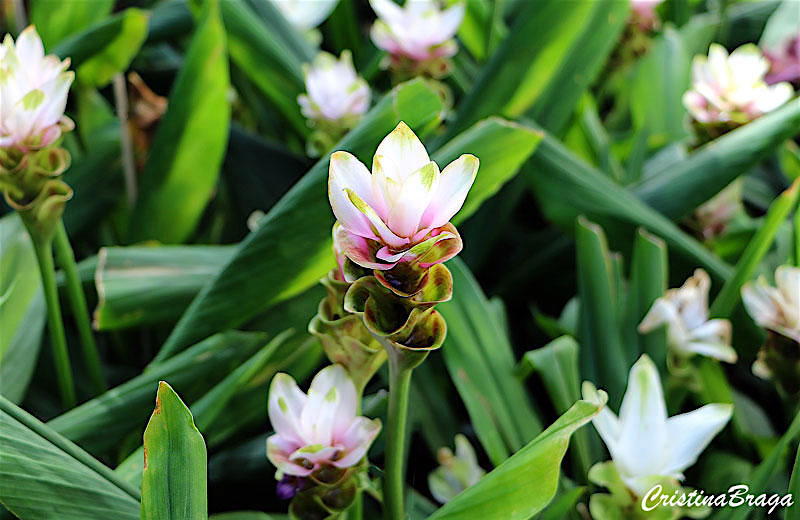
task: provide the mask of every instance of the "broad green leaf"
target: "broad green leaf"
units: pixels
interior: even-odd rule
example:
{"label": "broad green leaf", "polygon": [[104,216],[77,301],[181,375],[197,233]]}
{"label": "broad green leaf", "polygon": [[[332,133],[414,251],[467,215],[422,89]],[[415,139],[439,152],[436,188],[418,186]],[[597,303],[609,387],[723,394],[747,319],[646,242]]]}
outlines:
{"label": "broad green leaf", "polygon": [[770,207],[760,227],[748,245],[738,262],[732,277],[728,279],[723,287],[711,305],[710,312],[711,317],[722,318],[728,318],[741,299],[741,288],[751,278],[771,246],[780,227],[795,207],[800,193],[800,179],[794,182],[792,186],[777,198]]}
{"label": "broad green leaf", "polygon": [[94,278],[98,294],[99,303],[94,313],[94,325],[97,330],[113,330],[157,323],[177,319],[206,282],[218,272],[234,253],[234,246],[164,246],[160,247],[133,246],[100,248],[97,259],[97,269]]}
{"label": "broad green leaf", "polygon": [[279,518],[283,519],[285,515],[279,515],[277,516],[257,511],[239,511],[235,512],[230,512],[211,515],[210,520],[278,520]]}
{"label": "broad green leaf", "polygon": [[45,48],[49,48],[59,43],[67,37],[85,29],[90,26],[105,19],[112,11],[114,0],[69,1],[57,0],[32,0],[30,4],[31,23],[35,26],[43,41]]}
{"label": "broad green leaf", "polygon": [[225,48],[225,31],[220,18],[216,2],[208,2],[203,20],[197,28],[171,92],[168,110],[159,125],[143,172],[139,195],[130,221],[130,239],[135,242],[150,239],[159,240],[166,243],[178,243],[187,239],[195,228],[215,188],[226,147],[230,114],[228,64]]}
{"label": "broad green leaf", "polygon": [[[642,352],[648,354],[662,371],[662,375],[666,375],[667,344],[666,329],[660,328],[644,335],[638,333],[637,328],[657,298],[663,296],[668,286],[668,258],[666,244],[659,238],[649,233],[644,229],[639,229],[636,234],[631,264],[630,289],[628,297],[625,329],[623,333],[623,340],[630,343],[626,349],[629,364],[632,365]],[[638,345],[638,350],[634,351],[634,345]]]}
{"label": "broad green leaf", "polygon": [[623,179],[623,169],[612,152],[610,144],[610,138],[598,114],[596,103],[590,94],[584,94],[574,116],[572,126],[565,132],[564,141],[568,148],[589,162],[595,165],[603,172],[618,182]]}
{"label": "broad green leaf", "polygon": [[796,499],[800,496],[800,444],[798,448],[789,486],[788,493],[795,497],[794,504],[786,509],[784,520],[800,520],[800,500]]}
{"label": "broad green leaf", "polygon": [[[769,483],[780,470],[787,450],[800,436],[800,412],[798,412],[786,432],[772,449],[768,456],[756,467],[751,476],[750,480],[746,483],[755,494],[766,492],[769,488]],[[735,508],[728,507],[721,510],[711,518],[714,520],[742,520],[747,519],[752,507],[745,503],[743,506]]]}
{"label": "broad green leaf", "polygon": [[[134,9],[127,10],[108,17],[104,15],[90,25],[82,27],[78,31],[61,41],[54,47],[45,47],[50,51],[63,59],[70,58],[71,68],[76,70],[94,56],[106,52],[108,46],[114,43],[127,24],[129,29],[138,26],[140,17],[144,16],[141,11]],[[91,2],[61,2],[57,0],[45,0],[52,4],[57,2],[64,5],[82,4],[86,6],[91,5]],[[47,12],[47,16],[53,17],[51,12]],[[130,34],[138,34],[138,30]],[[100,0],[104,3],[108,0]],[[132,15],[127,13],[133,11]]]}
{"label": "broad green leaf", "polygon": [[[257,377],[262,379],[265,387],[267,378],[263,374],[268,363],[273,362],[278,349],[293,332],[286,331],[276,337],[233,371],[201,398],[191,406],[191,411],[196,421],[197,427],[205,431],[209,428],[225,406],[237,393],[241,391]],[[127,481],[137,487],[141,487],[145,460],[143,446],[130,455],[113,470]]]}
{"label": "broad green leaf", "polygon": [[290,24],[271,0],[245,0],[260,19],[276,37],[277,42],[281,45],[297,59],[292,66],[297,67],[299,62],[311,62],[316,55],[317,51],[303,32]]}
{"label": "broad green leaf", "polygon": [[164,362],[151,364],[142,374],[49,421],[48,426],[68,438],[92,450],[105,448],[116,444],[126,434],[141,424],[150,405],[155,386],[159,380],[169,380],[185,389],[184,394],[194,398],[204,393],[264,343],[264,335],[259,333],[246,333],[231,331],[213,336]]}
{"label": "broad green leaf", "polygon": [[141,520],[165,520],[204,519],[208,517],[207,482],[207,460],[205,443],[201,434],[195,426],[192,414],[168,383],[161,381],[158,385],[155,408],[144,433],[144,466],[142,486]]}
{"label": "broad green leaf", "polygon": [[[800,134],[800,99],[795,99],[778,109],[701,147],[685,160],[654,172],[645,179],[631,186],[632,192],[648,204],[669,218],[675,220],[685,216],[710,198],[769,154],[775,151],[786,139]],[[652,232],[661,233],[651,227]]]}
{"label": "broad green leaf", "polygon": [[[162,359],[216,331],[237,326],[273,305],[301,292],[317,282],[334,264],[331,248],[331,227],[334,221],[326,193],[328,157],[324,157],[260,220],[259,225],[237,248],[235,255],[203,289],[187,310],[158,354],[157,359]],[[442,108],[441,100],[434,90],[422,80],[414,80],[400,85],[387,94],[335,148],[353,152],[363,160],[370,158],[379,142],[401,119],[419,132],[438,122]]]}
{"label": "broad green leaf", "polygon": [[461,493],[430,516],[430,520],[477,518],[488,520],[526,520],[546,507],[556,492],[562,459],[567,449],[571,435],[600,411],[605,403],[593,403],[586,401],[578,401],[550,427],[474,485]]}
{"label": "broad green leaf", "polygon": [[706,268],[712,275],[725,280],[731,275],[731,267],[720,259],[662,215],[660,206],[649,207],[633,193],[618,185],[601,172],[586,164],[547,134],[529,161],[531,167],[527,177],[546,216],[564,228],[570,229],[575,218],[582,213],[592,219],[607,225],[606,221],[622,223],[630,227],[641,226],[665,240],[671,247],[695,263]]}
{"label": "broad green leaf", "polygon": [[18,517],[24,520],[55,518],[62,520],[135,520],[139,518],[139,490],[130,485],[89,454],[0,395],[0,497],[0,502]]}
{"label": "broad green leaf", "polygon": [[564,491],[559,491],[551,502],[536,518],[536,520],[563,520],[571,517],[577,513],[576,506],[590,488],[586,487],[574,487]]}
{"label": "broad green leaf", "polygon": [[797,35],[800,30],[800,10],[795,0],[782,0],[777,8],[769,18],[759,41],[759,46],[764,49],[768,49],[772,50],[780,48]]}
{"label": "broad green leaf", "polygon": [[629,7],[625,2],[565,2],[557,0],[524,2],[508,35],[487,63],[458,110],[455,120],[446,136],[451,137],[481,119],[496,114],[511,118],[515,118],[526,113],[548,130],[558,133],[567,121],[580,97],[601,69],[624,25]]}
{"label": "broad green leaf", "polygon": [[29,235],[18,216],[14,212],[0,219],[0,393],[13,402],[19,403],[24,396],[34,370],[40,348],[46,313],[46,309],[36,257]]}
{"label": "broad green leaf", "polygon": [[[78,70],[78,80],[87,85],[102,87],[108,84],[116,73],[125,71],[142,46],[148,33],[148,17],[145,12],[134,8],[128,8],[119,14],[122,18],[119,30],[113,39],[107,43],[103,49],[81,64]],[[91,2],[62,2],[68,4],[86,4]]]}
{"label": "broad green leaf", "polygon": [[464,263],[457,258],[448,264],[453,275],[454,291],[453,299],[437,307],[448,323],[448,338],[442,352],[450,376],[466,406],[477,435],[493,464],[500,464],[508,455],[521,447],[542,429],[541,423],[530,404],[530,399],[521,381],[514,377],[515,360],[512,347],[503,325],[497,318],[481,288]]}
{"label": "broad green leaf", "polygon": [[464,153],[469,153],[478,157],[481,162],[476,179],[462,208],[453,219],[454,225],[462,222],[475,212],[485,200],[491,197],[509,180],[515,176],[521,166],[534,151],[542,137],[542,133],[503,119],[492,117],[477,123],[448,142],[434,153],[434,158],[442,169],[448,164]]}
{"label": "broad green leaf", "polygon": [[579,339],[584,348],[581,358],[581,372],[584,377],[609,390],[610,402],[617,404],[621,401],[625,386],[629,367],[623,347],[620,328],[623,309],[619,305],[619,290],[614,278],[614,267],[603,230],[596,224],[581,217],[576,221],[576,247],[579,295],[580,299]]}

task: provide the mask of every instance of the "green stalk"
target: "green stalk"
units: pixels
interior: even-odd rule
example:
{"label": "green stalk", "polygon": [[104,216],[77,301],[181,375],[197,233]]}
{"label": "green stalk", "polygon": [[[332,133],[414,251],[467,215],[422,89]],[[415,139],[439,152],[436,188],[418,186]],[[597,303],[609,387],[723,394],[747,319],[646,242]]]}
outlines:
{"label": "green stalk", "polygon": [[402,354],[389,349],[389,373],[390,377],[389,388],[388,418],[387,422],[386,435],[385,476],[384,487],[384,508],[386,520],[401,520],[405,519],[404,510],[404,490],[405,440],[410,384],[413,369],[403,364],[401,358]]}
{"label": "green stalk", "polygon": [[88,310],[77,267],[74,254],[62,220],[56,226],[54,240],[55,250],[58,262],[65,274],[67,292],[74,315],[81,342],[81,348],[88,373],[96,394],[104,393],[108,388],[102,372],[100,359],[90,322]]}
{"label": "green stalk", "polygon": [[48,311],[48,326],[49,334],[52,345],[58,383],[64,409],[72,409],[76,404],[76,396],[63,324],[55,276],[55,270],[52,251],[52,240],[42,238],[28,226],[40,269],[42,284]]}

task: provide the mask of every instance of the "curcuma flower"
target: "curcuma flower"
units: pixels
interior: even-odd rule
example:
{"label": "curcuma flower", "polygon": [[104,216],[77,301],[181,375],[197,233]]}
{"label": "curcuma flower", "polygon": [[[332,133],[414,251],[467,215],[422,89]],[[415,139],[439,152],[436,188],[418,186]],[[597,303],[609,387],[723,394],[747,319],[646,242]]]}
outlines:
{"label": "curcuma flower", "polygon": [[33,25],[29,26],[19,36],[16,43],[8,33],[0,47],[0,148],[16,148],[24,152],[48,146],[60,137],[63,131],[71,129],[74,124],[64,114],[69,89],[74,77],[74,72],[68,71],[69,59],[62,61],[54,55],[45,56],[42,42]]}
{"label": "curcuma flower", "polygon": [[478,464],[477,458],[474,450],[468,439],[463,434],[456,434],[455,439],[455,454],[447,447],[440,448],[437,455],[440,466],[431,473],[428,479],[430,491],[435,500],[443,504],[448,502],[462,491],[475,484],[484,476],[485,472]]}
{"label": "curcuma flower", "polygon": [[743,302],[748,312],[758,325],[800,343],[800,268],[787,265],[779,266],[775,273],[776,288],[769,285],[762,276],[757,282],[745,284],[742,290]]}
{"label": "curcuma flower", "polygon": [[417,262],[424,268],[446,261],[456,255],[462,247],[460,236],[449,221],[461,208],[476,176],[480,161],[474,156],[465,153],[441,171],[435,162],[431,161],[423,145],[414,133],[405,123],[401,122],[379,145],[373,158],[372,173],[354,156],[342,150],[331,155],[328,185],[329,199],[338,223],[334,230],[335,245],[350,260],[366,269],[389,270],[401,263]]}
{"label": "curcuma flower", "polygon": [[785,82],[769,86],[764,79],[770,65],[757,46],[748,43],[734,50],[729,56],[726,49],[718,44],[711,44],[708,57],[695,56],[692,66],[692,88],[683,95],[683,103],[693,118],[700,123],[725,123],[744,124],[781,106],[793,96],[794,92],[790,84]]}
{"label": "curcuma flower", "polygon": [[786,40],[784,44],[774,49],[765,49],[764,53],[770,63],[770,68],[765,80],[770,85],[786,81],[794,83],[800,83],[800,33]]}
{"label": "curcuma flower", "polygon": [[303,115],[308,119],[327,122],[336,126],[351,127],[368,110],[370,102],[370,89],[365,80],[358,76],[353,65],[351,53],[345,49],[339,59],[326,52],[320,52],[315,58],[312,64],[304,66],[305,82],[307,93],[297,96]]}
{"label": "curcuma flower", "polygon": [[697,354],[715,358],[730,363],[736,362],[737,354],[731,345],[731,324],[727,319],[709,319],[708,298],[710,283],[709,275],[702,269],[697,269],[692,277],[687,280],[680,289],[671,289],[662,297],[657,299],[639,326],[638,331],[644,334],[666,324],[668,344],[673,353],[681,359]]}
{"label": "curcuma flower", "polygon": [[267,457],[278,468],[280,477],[284,474],[302,477],[310,476],[318,470],[331,466],[342,469],[354,466],[364,457],[381,428],[380,420],[356,416],[357,396],[355,387],[342,366],[333,364],[323,369],[314,377],[307,395],[300,390],[290,375],[280,373],[275,376],[270,387],[268,409],[270,421],[276,433],[267,439]]}
{"label": "curcuma flower", "polygon": [[663,2],[663,0],[631,0],[631,8],[633,15],[631,20],[644,30],[650,30],[657,27],[659,24],[659,19],[656,10],[657,6]]}
{"label": "curcuma flower", "polygon": [[441,10],[436,2],[427,0],[408,0],[402,8],[391,0],[369,0],[379,19],[372,25],[371,36],[376,46],[386,51],[395,58],[402,58],[420,62],[453,56],[458,50],[457,44],[453,39],[463,19],[465,10],[464,5],[460,3],[452,6],[445,10]]}
{"label": "curcuma flower", "polygon": [[[609,450],[619,476],[630,491],[641,497],[655,484],[665,480],[682,480],[684,470],[694,464],[700,454],[710,442],[724,427],[732,416],[733,406],[726,404],[710,404],[693,411],[668,418],[662,387],[657,368],[649,357],[643,355],[633,366],[629,375],[628,385],[618,417],[605,406],[593,420],[593,424]],[[597,391],[592,384],[587,382],[583,389],[584,399],[590,399]]]}
{"label": "curcuma flower", "polygon": [[279,9],[286,20],[295,27],[301,30],[310,30],[320,25],[330,15],[337,5],[339,0],[272,0],[274,5]]}

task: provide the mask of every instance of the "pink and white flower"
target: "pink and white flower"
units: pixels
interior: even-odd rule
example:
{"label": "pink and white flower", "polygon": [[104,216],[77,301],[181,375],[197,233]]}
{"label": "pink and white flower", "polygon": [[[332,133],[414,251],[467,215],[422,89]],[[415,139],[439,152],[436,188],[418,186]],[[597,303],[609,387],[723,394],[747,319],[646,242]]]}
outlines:
{"label": "pink and white flower", "polygon": [[24,151],[47,146],[59,138],[63,131],[71,129],[73,124],[64,114],[69,89],[75,73],[67,70],[70,63],[69,59],[62,61],[54,55],[45,56],[42,42],[33,25],[29,26],[19,36],[16,43],[8,33],[0,46],[0,148],[16,147]]}
{"label": "pink and white flower", "polygon": [[[449,222],[462,206],[477,174],[479,160],[471,154],[463,154],[440,172],[438,165],[430,159],[424,146],[408,126],[402,121],[379,145],[373,158],[372,173],[356,157],[342,150],[331,155],[328,185],[329,200],[339,224],[334,229],[335,244],[349,259],[365,268],[387,270],[402,262],[410,262],[424,258],[422,268],[445,261],[460,252],[461,242],[456,230]],[[442,254],[428,255],[433,249]]]}
{"label": "pink and white flower", "polygon": [[774,49],[764,49],[764,53],[770,63],[770,68],[765,80],[770,85],[786,81],[794,83],[800,82],[800,34],[797,34],[792,37],[788,38],[783,44]]}
{"label": "pink and white flower", "polygon": [[775,273],[776,287],[770,286],[762,276],[756,283],[747,283],[742,289],[742,298],[746,309],[759,326],[766,328],[800,343],[800,268],[787,265],[779,266]]}
{"label": "pink and white flower", "polygon": [[453,39],[464,17],[465,7],[461,2],[442,11],[436,1],[428,0],[408,0],[402,8],[391,0],[369,0],[378,17],[371,30],[371,37],[376,46],[397,57],[404,57],[416,61],[423,61],[440,58],[446,58],[455,54],[459,48]]}
{"label": "pink and white flower", "polygon": [[770,86],[764,79],[770,65],[757,46],[748,43],[734,50],[729,56],[726,49],[718,44],[711,44],[708,57],[695,56],[692,66],[692,87],[683,95],[683,103],[693,118],[700,123],[722,123],[729,122],[744,124],[783,105],[794,95],[794,90],[789,83],[783,82]]}
{"label": "pink and white flower", "polygon": [[659,25],[659,20],[656,11],[657,6],[663,2],[663,0],[631,0],[631,6],[633,14],[633,19],[642,29],[651,30]]}
{"label": "pink and white flower", "polygon": [[271,424],[276,433],[267,439],[267,457],[278,469],[280,478],[283,474],[304,477],[325,466],[348,468],[358,463],[365,455],[381,428],[380,420],[356,416],[357,398],[355,386],[341,365],[331,365],[321,370],[313,379],[307,395],[301,391],[291,376],[280,372],[273,379],[269,390],[268,412]]}
{"label": "pink and white flower", "polygon": [[708,297],[710,286],[710,278],[704,270],[698,268],[692,277],[688,279],[681,288],[668,290],[665,295],[656,300],[638,328],[640,333],[647,333],[663,325],[667,326],[667,339],[669,347],[678,357],[688,357],[698,354],[733,363],[737,361],[737,354],[731,345],[732,328],[729,321],[722,319],[709,319]]}
{"label": "pink and white flower", "polygon": [[323,120],[335,123],[340,123],[357,120],[368,110],[370,102],[370,88],[364,79],[358,76],[353,65],[351,53],[345,49],[338,60],[332,55],[326,52],[320,52],[315,58],[312,64],[304,66],[305,82],[307,93],[297,96],[304,117],[314,120]]}

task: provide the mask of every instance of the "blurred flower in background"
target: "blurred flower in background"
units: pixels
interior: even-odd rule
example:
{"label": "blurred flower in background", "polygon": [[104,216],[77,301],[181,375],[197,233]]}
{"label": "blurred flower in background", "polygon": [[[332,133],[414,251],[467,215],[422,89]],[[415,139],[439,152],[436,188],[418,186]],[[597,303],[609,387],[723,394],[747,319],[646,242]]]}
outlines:
{"label": "blurred flower in background", "polygon": [[655,29],[660,25],[660,21],[656,11],[657,6],[661,4],[664,0],[631,0],[631,9],[632,11],[631,22],[646,31]]}
{"label": "blurred flower in background", "polygon": [[321,24],[332,12],[335,8],[339,0],[272,0],[273,4],[280,10],[282,14],[292,25],[301,30],[307,31],[315,28]]}
{"label": "blurred flower in background", "polygon": [[[424,146],[408,126],[402,122],[379,145],[373,158],[372,173],[352,154],[342,151],[334,152],[331,157],[328,187],[329,199],[338,223],[334,233],[335,246],[355,263],[369,269],[389,270],[402,261],[412,261],[435,247],[444,253],[431,260],[430,264],[444,262],[459,252],[461,243],[456,231],[449,221],[461,208],[476,176],[479,162],[475,155],[463,154],[440,172],[437,164],[431,160]],[[443,247],[446,240],[458,247]]]}
{"label": "blurred flower in background", "polygon": [[312,381],[307,395],[300,390],[290,375],[280,373],[275,376],[270,386],[268,409],[270,421],[276,433],[267,439],[267,457],[279,469],[279,479],[285,474],[304,477],[328,466],[347,468],[355,465],[361,461],[381,428],[380,420],[356,416],[357,398],[355,387],[341,365],[331,365],[319,371]]}
{"label": "blurred flower in background", "polygon": [[457,494],[478,482],[485,472],[478,464],[475,452],[467,437],[459,433],[455,438],[455,454],[447,447],[441,447],[436,455],[440,466],[431,473],[428,478],[429,487],[432,495],[439,503],[446,503],[453,499]]}
{"label": "blurred flower in background", "polygon": [[783,46],[779,46],[774,49],[764,49],[764,54],[769,61],[770,65],[769,72],[765,78],[766,82],[771,85],[785,81],[797,84],[800,83],[800,34],[786,40]]}
{"label": "blurred flower in background", "polygon": [[34,26],[29,26],[19,35],[16,44],[10,34],[6,34],[0,49],[0,147],[5,148],[15,147],[23,151],[45,147],[57,140],[63,131],[73,128],[73,122],[64,115],[69,89],[74,77],[74,72],[66,70],[70,63],[69,59],[62,61],[55,55],[45,56],[42,42]]}
{"label": "blurred flower in background", "polygon": [[370,89],[365,80],[358,76],[353,65],[351,53],[345,49],[338,58],[326,52],[320,52],[311,64],[304,66],[305,84],[307,93],[298,96],[298,102],[306,118],[344,129],[351,128],[368,109],[370,101]]}
{"label": "blurred flower in background", "polygon": [[756,282],[747,283],[742,289],[743,302],[748,312],[759,326],[766,328],[800,343],[800,268],[787,265],[779,266],[775,273],[776,287],[770,286],[763,276]]}
{"label": "blurred flower in background", "polygon": [[411,75],[427,73],[433,77],[440,77],[446,74],[449,69],[449,63],[446,59],[454,55],[458,49],[457,42],[453,39],[463,19],[465,11],[464,4],[458,3],[442,11],[437,2],[425,0],[410,0],[402,7],[389,0],[370,0],[370,4],[378,17],[371,30],[371,37],[376,46],[388,52],[391,58],[390,63],[392,70],[406,72]]}
{"label": "blurred flower in background", "polygon": [[794,91],[789,83],[784,82],[769,86],[764,79],[770,65],[757,46],[753,44],[746,44],[736,49],[729,55],[726,49],[718,44],[711,44],[708,56],[696,56],[692,64],[692,88],[684,94],[683,103],[694,120],[702,124],[731,123],[735,125],[745,124],[779,107],[793,96]]}
{"label": "blurred flower in background", "polygon": [[737,361],[737,354],[731,345],[731,323],[726,319],[709,319],[708,297],[710,286],[710,278],[704,270],[698,268],[692,277],[687,280],[681,288],[668,290],[663,297],[657,299],[637,329],[642,333],[648,333],[663,325],[667,325],[667,335],[670,352],[678,358],[686,358],[698,354],[733,363]]}

